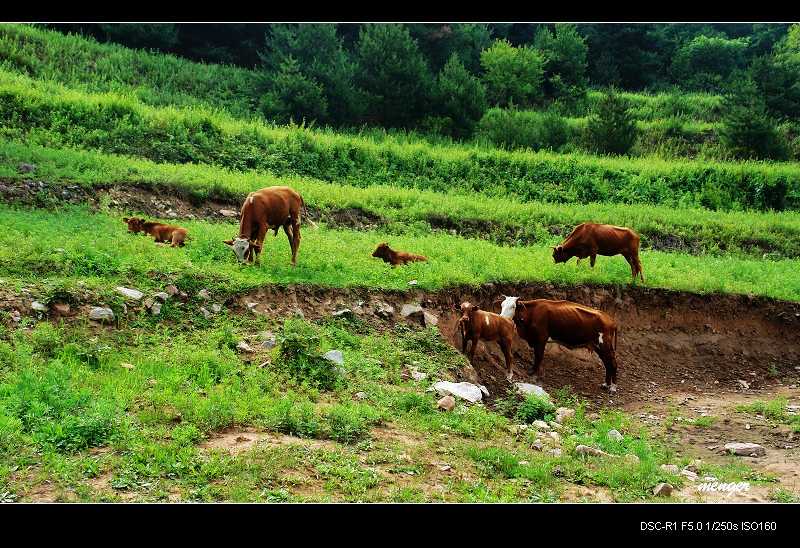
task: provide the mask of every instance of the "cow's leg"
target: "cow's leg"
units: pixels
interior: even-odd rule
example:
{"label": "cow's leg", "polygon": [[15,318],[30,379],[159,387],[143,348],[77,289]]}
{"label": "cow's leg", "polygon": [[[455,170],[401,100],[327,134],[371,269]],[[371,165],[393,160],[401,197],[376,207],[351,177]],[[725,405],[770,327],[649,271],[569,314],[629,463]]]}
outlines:
{"label": "cow's leg", "polygon": [[581,259],[580,255],[579,257],[578,255],[576,258],[576,266],[579,266]]}
{"label": "cow's leg", "polygon": [[544,372],[541,366],[543,359],[546,346],[546,340],[534,340],[532,345],[534,353],[534,361],[532,370],[529,370],[529,374],[533,375],[538,379],[544,378]]}
{"label": "cow's leg", "polygon": [[471,340],[472,340],[472,345],[470,351],[470,357],[469,355],[470,364],[474,365],[474,357],[475,353],[478,343],[478,338],[477,336],[473,336]]}
{"label": "cow's leg", "polygon": [[300,233],[300,226],[299,219],[293,218],[292,221],[292,238],[291,243],[292,255],[292,259],[291,263],[294,267],[296,264],[296,259],[299,248],[301,236]]}
{"label": "cow's leg", "polygon": [[597,258],[596,252],[592,252],[592,253],[590,256],[590,264],[591,268],[594,268],[596,261],[596,256]]}
{"label": "cow's leg", "polygon": [[467,353],[467,347],[470,340],[470,339],[463,331],[461,332],[462,336],[462,353],[466,355]]}
{"label": "cow's leg", "polygon": [[259,226],[256,238],[256,243],[253,249],[253,262],[261,265],[261,254],[263,251],[263,243],[265,239],[266,234],[269,228],[268,223],[264,223],[259,225]]}
{"label": "cow's leg", "polygon": [[498,342],[504,355],[507,371],[507,378],[510,383],[513,378],[513,367],[511,350],[512,340],[508,339],[505,339],[501,337]]}
{"label": "cow's leg", "polygon": [[615,352],[610,342],[605,342],[598,348],[598,354],[602,361],[606,370],[605,381],[601,387],[606,388],[611,392],[616,392],[617,372],[617,368]]}
{"label": "cow's leg", "polygon": [[624,255],[625,259],[629,264],[631,268],[632,274],[632,282],[635,282],[638,272],[638,265],[637,267],[638,258],[633,255]]}
{"label": "cow's leg", "polygon": [[292,225],[286,224],[282,226],[289,242],[290,248],[292,252],[293,257],[294,255],[293,230],[291,226]]}
{"label": "cow's leg", "polygon": [[645,283],[645,279],[644,277],[642,265],[639,257],[637,252],[635,256],[636,263],[637,269],[642,281],[642,283]]}

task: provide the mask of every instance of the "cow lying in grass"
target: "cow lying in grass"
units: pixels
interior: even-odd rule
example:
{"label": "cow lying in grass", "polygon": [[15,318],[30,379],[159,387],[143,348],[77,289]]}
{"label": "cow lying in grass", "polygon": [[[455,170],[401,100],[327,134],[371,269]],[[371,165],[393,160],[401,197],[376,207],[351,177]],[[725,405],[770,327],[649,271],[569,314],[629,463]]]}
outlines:
{"label": "cow lying in grass", "polygon": [[479,340],[490,341],[497,341],[504,355],[507,369],[507,377],[510,382],[513,377],[513,370],[511,350],[516,329],[513,321],[494,313],[481,310],[477,307],[468,302],[463,302],[460,307],[462,315],[458,322],[459,327],[462,337],[462,352],[466,354],[468,341],[473,341],[469,356],[470,363],[474,363],[474,355]]}
{"label": "cow lying in grass", "polygon": [[534,350],[534,362],[530,373],[543,378],[544,374],[541,364],[543,360],[546,344],[552,341],[570,349],[585,348],[598,354],[606,369],[605,382],[602,386],[612,392],[616,392],[617,368],[616,355],[617,327],[614,319],[604,312],[567,301],[541,299],[522,301],[517,297],[505,297],[501,304],[501,316],[514,321],[518,333]]}
{"label": "cow lying in grass", "polygon": [[294,189],[283,186],[275,186],[266,188],[250,193],[245,200],[241,210],[240,227],[238,237],[231,240],[224,240],[225,244],[231,246],[239,262],[251,262],[258,261],[263,247],[263,242],[267,231],[272,228],[276,236],[279,228],[283,227],[289,241],[291,249],[291,265],[295,266],[301,237],[300,232],[301,212],[305,207],[303,199]]}
{"label": "cow lying in grass", "polygon": [[136,233],[143,232],[153,237],[156,243],[171,243],[171,247],[183,247],[188,234],[187,229],[180,227],[156,222],[134,217],[130,218],[123,218],[123,220],[128,226],[129,232]]}
{"label": "cow lying in grass", "polygon": [[645,280],[639,255],[640,236],[630,228],[594,223],[582,223],[576,227],[560,245],[553,247],[553,258],[556,263],[563,263],[576,256],[578,264],[582,258],[590,257],[590,264],[593,269],[598,254],[605,256],[623,255],[631,267],[633,280],[640,276],[643,284]]}
{"label": "cow lying in grass", "polygon": [[409,262],[422,261],[427,261],[427,257],[406,252],[392,250],[388,245],[389,244],[385,242],[378,245],[372,255],[374,257],[380,258],[393,266],[403,265]]}

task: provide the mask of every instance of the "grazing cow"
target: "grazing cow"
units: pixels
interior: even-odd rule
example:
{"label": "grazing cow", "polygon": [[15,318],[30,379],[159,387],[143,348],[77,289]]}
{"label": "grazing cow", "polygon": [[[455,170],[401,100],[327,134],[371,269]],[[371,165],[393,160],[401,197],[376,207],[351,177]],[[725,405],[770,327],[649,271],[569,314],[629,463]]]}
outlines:
{"label": "grazing cow", "polygon": [[[505,297],[501,305],[503,318],[513,319],[518,333],[534,350],[534,363],[530,373],[538,376],[547,342],[555,342],[570,349],[585,348],[598,354],[606,369],[605,382],[602,386],[612,392],[616,392],[617,368],[616,356],[617,328],[615,320],[604,312],[567,301],[541,299],[522,301],[517,297]],[[541,368],[541,377],[545,376]]]}
{"label": "grazing cow", "polygon": [[301,237],[300,232],[301,211],[306,209],[301,195],[291,188],[283,186],[273,186],[252,192],[247,196],[241,209],[241,214],[239,235],[235,239],[223,241],[225,244],[231,246],[239,262],[251,262],[260,261],[260,254],[263,248],[263,241],[268,230],[272,228],[276,237],[279,228],[283,227],[290,244],[292,257],[291,262],[292,266],[296,266],[296,259]]}
{"label": "grazing cow", "polygon": [[372,255],[374,257],[380,258],[393,266],[403,265],[409,262],[420,261],[427,261],[427,257],[406,252],[392,250],[388,245],[389,244],[385,242],[378,245]]}
{"label": "grazing cow", "polygon": [[171,242],[171,247],[183,247],[185,240],[189,239],[185,228],[156,222],[134,217],[129,219],[128,217],[122,219],[128,226],[129,232],[136,233],[143,232],[154,237],[155,243],[167,243]]}
{"label": "grazing cow", "polygon": [[506,366],[508,370],[507,377],[510,382],[513,376],[511,348],[516,330],[513,321],[494,313],[481,310],[467,301],[460,305],[462,315],[458,323],[462,338],[462,352],[466,354],[468,341],[473,341],[469,356],[470,363],[473,363],[475,351],[479,340],[492,341],[497,341],[505,357]]}
{"label": "grazing cow", "polygon": [[577,262],[584,258],[589,257],[591,267],[594,267],[597,255],[612,256],[619,254],[623,255],[631,267],[634,282],[638,274],[644,283],[645,280],[639,256],[640,236],[630,228],[594,223],[582,223],[576,227],[560,245],[553,247],[553,258],[556,263],[566,262],[573,256],[578,258]]}

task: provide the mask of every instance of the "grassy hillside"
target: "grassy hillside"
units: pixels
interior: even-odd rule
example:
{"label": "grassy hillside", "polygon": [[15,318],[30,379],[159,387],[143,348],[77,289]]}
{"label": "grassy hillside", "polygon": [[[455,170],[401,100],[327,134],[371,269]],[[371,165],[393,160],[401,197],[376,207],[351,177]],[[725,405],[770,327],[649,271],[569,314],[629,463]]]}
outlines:
{"label": "grassy hillside", "polygon": [[484,147],[395,144],[388,140],[378,143],[362,138],[296,128],[274,127],[256,122],[243,122],[198,108],[186,109],[148,107],[130,96],[85,93],[3,72],[0,76],[0,120],[4,123],[0,135],[54,147],[70,146],[133,155],[161,162],[204,163],[238,170],[251,169],[269,170],[280,175],[301,175],[363,187],[380,184],[444,191],[455,189],[498,195],[511,195],[525,201],[633,203],[704,205],[715,208],[797,209],[800,205],[800,169],[797,165],[753,162],[723,163],[597,157],[576,154],[562,155],[550,153],[506,152]]}

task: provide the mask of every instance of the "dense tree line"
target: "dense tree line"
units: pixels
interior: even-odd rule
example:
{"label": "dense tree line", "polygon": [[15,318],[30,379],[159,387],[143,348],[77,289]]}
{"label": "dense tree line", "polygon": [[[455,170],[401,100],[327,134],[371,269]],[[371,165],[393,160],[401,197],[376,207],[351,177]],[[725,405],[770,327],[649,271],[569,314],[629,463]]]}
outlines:
{"label": "dense tree line", "polygon": [[[553,110],[565,115],[575,115],[590,87],[613,87],[620,90],[673,90],[726,94],[724,130],[720,137],[738,157],[782,157],[776,126],[800,117],[800,27],[778,24],[728,24],[324,24],[94,24],[50,25],[63,31],[78,32],[131,47],[153,49],[207,62],[235,64],[260,72],[259,106],[265,117],[281,122],[306,120],[337,126],[371,125],[420,129],[460,138],[469,137],[489,108]],[[626,120],[624,101],[615,96],[599,104],[591,119],[597,126],[588,133],[599,135],[616,120]],[[633,137],[617,135],[595,149],[621,152]]]}

